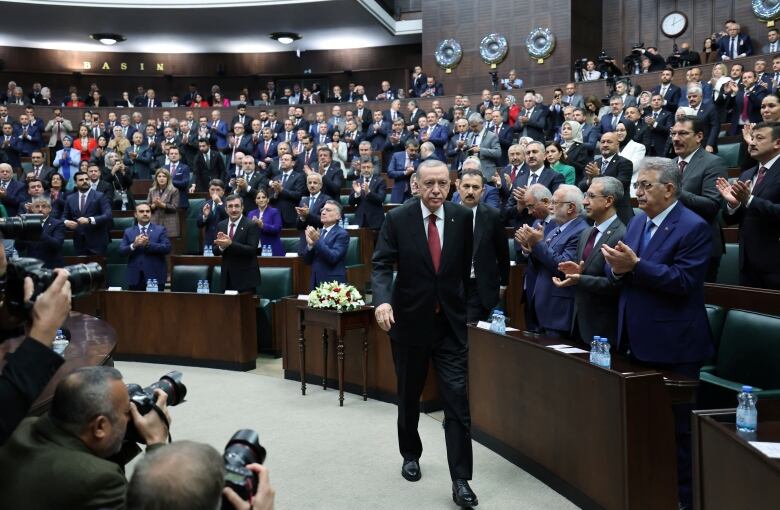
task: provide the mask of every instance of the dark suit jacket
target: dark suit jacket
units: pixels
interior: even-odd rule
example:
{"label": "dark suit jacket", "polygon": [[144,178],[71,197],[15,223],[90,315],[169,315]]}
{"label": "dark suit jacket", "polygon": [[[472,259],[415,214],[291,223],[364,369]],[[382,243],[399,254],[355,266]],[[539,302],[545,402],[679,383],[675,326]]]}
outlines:
{"label": "dark suit jacket", "polygon": [[[234,233],[232,243],[223,251],[215,244],[213,248],[215,255],[222,255],[221,282],[223,289],[254,292],[260,281],[259,267],[256,254],[260,236],[259,228],[244,216],[242,216]],[[218,228],[218,232],[228,233],[230,218],[220,221]]]}
{"label": "dark suit jacket", "polygon": [[[724,205],[724,201],[717,189],[715,183],[718,177],[727,178],[727,170],[723,159],[707,152],[701,147],[693,155],[682,176],[682,184],[680,200],[686,207],[701,216],[710,226],[713,238],[711,257],[719,257],[724,253],[725,249],[720,223],[722,209]],[[678,164],[680,158],[675,158],[674,163]]]}
{"label": "dark suit jacket", "polygon": [[318,240],[310,250],[304,240],[301,244],[300,248],[305,263],[312,266],[311,275],[311,286],[312,290],[322,283],[336,281],[346,284],[346,273],[345,260],[349,243],[349,233],[338,225],[333,225],[325,237]]}
{"label": "dark suit jacket", "polygon": [[[305,220],[301,220],[300,216],[297,217],[296,228],[299,230],[304,230],[308,226],[312,226],[315,228],[321,228],[322,224],[320,217],[322,208],[325,204],[326,201],[332,199],[329,195],[321,191],[312,205],[310,202],[311,195],[304,196],[298,205],[300,207],[309,207],[309,212]],[[305,243],[305,237],[301,236],[301,242]]]}
{"label": "dark suit jacket", "polygon": [[126,277],[128,286],[142,285],[141,272],[146,279],[156,278],[158,282],[165,282],[167,278],[166,256],[171,252],[171,244],[164,226],[149,223],[147,227],[147,234],[150,244],[132,249],[131,246],[135,239],[141,232],[140,226],[136,225],[125,229],[120,245],[120,253],[129,257]]}
{"label": "dark suit jacket", "polygon": [[[712,238],[710,227],[701,217],[678,202],[655,232],[648,245],[640,250],[639,246],[644,234],[647,217],[643,212],[637,215],[628,226],[623,241],[641,258],[634,271],[621,277],[618,324],[618,344],[623,341],[626,332],[634,356],[641,361],[672,364],[702,362],[713,353],[712,339],[704,303],[704,280],[710,257]],[[604,271],[612,278],[612,270],[607,263]]]}
{"label": "dark suit jacket", "polygon": [[[282,189],[278,194],[269,189],[271,206],[279,210],[285,228],[294,228],[297,220],[297,213],[294,208],[300,203],[301,198],[306,192],[305,174],[300,172],[292,171],[286,183]],[[277,180],[282,181],[283,175],[279,175]]]}
{"label": "dark suit jacket", "polygon": [[[666,145],[669,138],[669,133],[674,121],[674,114],[661,109],[654,124],[649,128],[648,141],[650,151],[649,154],[662,157],[665,153]],[[646,115],[652,116],[652,111],[648,111]]]}
{"label": "dark suit jacket", "polygon": [[[629,189],[633,172],[633,163],[629,160],[616,154],[612,158],[609,163],[606,170],[602,175],[614,177],[622,182],[624,189],[624,196],[616,205],[617,213],[622,223],[627,224],[634,215],[633,209],[631,205]],[[585,193],[589,187],[590,183],[586,176],[579,182],[579,188]],[[601,159],[597,159],[596,164],[601,165]]]}
{"label": "dark suit jacket", "polygon": [[341,189],[344,184],[344,174],[340,163],[333,161],[328,167],[326,171],[317,165],[316,170],[322,175],[323,187],[323,191],[332,197],[339,197],[341,193]]}
{"label": "dark suit jacket", "polygon": [[[515,188],[528,186],[530,179],[530,170],[527,165],[523,164],[516,178],[508,195],[509,197],[504,208],[504,215],[507,225],[517,229],[524,224],[531,225],[534,221],[534,219],[528,212],[526,208],[521,211],[517,211],[517,200],[512,196],[512,192]],[[537,182],[545,186],[553,193],[557,190],[558,186],[564,183],[564,178],[562,174],[545,165]],[[516,250],[520,252],[520,246],[516,243]]]}
{"label": "dark suit jacket", "polygon": [[498,211],[484,204],[478,204],[474,223],[473,242],[473,262],[478,294],[483,305],[487,309],[494,309],[499,301],[499,286],[508,286],[509,274],[509,249],[503,225]]}
{"label": "dark suit jacket", "polygon": [[728,107],[733,109],[728,119],[731,124],[729,135],[736,135],[740,133],[742,128],[739,122],[745,101],[748,101],[747,110],[749,122],[754,123],[762,122],[762,117],[760,111],[761,104],[768,91],[763,86],[755,85],[748,94],[745,94],[744,88],[740,87],[740,90],[733,96],[729,96],[726,100]]}
{"label": "dark suit jacket", "polygon": [[109,231],[112,221],[111,207],[107,197],[97,191],[90,191],[87,196],[83,213],[79,208],[80,192],[73,192],[67,197],[63,219],[75,221],[80,217],[94,217],[95,224],[80,225],[75,229],[74,240],[74,247],[77,255],[105,255],[109,241]]}
{"label": "dark suit jacket", "polygon": [[223,180],[227,177],[225,163],[221,154],[215,151],[211,151],[208,164],[206,164],[205,157],[202,152],[198,154],[194,161],[194,170],[196,187],[196,191],[203,192],[208,192],[208,182],[213,179],[219,179]]}
{"label": "dark suit jacket", "polygon": [[[186,164],[181,161],[179,161],[176,166],[175,172],[172,172],[171,178],[173,186],[179,190],[179,202],[178,207],[186,210],[189,206],[188,192],[191,179],[191,170]],[[167,169],[170,171],[170,164]]]}
{"label": "dark suit jacket", "polygon": [[349,196],[349,204],[355,208],[355,220],[358,226],[370,228],[376,230],[380,229],[384,221],[384,208],[383,206],[386,195],[386,185],[384,176],[380,175],[373,175],[370,179],[367,193],[356,196],[354,190]]}
{"label": "dark suit jacket", "polygon": [[216,237],[217,227],[220,222],[228,218],[224,205],[220,205],[215,208],[212,200],[208,199],[206,202],[212,205],[209,215],[208,215],[204,221],[202,211],[198,214],[197,221],[198,228],[204,228],[203,241],[203,246],[213,246],[213,242]]}
{"label": "dark suit jacket", "polygon": [[376,129],[376,124],[372,122],[368,126],[365,137],[365,139],[371,142],[372,150],[375,151],[379,151],[383,149],[386,142],[387,133],[391,131],[391,125],[383,120],[380,124],[379,129]]}
{"label": "dark suit jacket", "polygon": [[712,104],[705,104],[700,106],[697,117],[703,120],[705,125],[704,137],[702,143],[702,147],[711,146],[717,150],[717,141],[720,130],[720,124],[718,120],[718,113]]}
{"label": "dark suit jacket", "polygon": [[[444,215],[443,243],[439,272],[435,272],[427,241],[427,237],[420,200],[415,199],[389,212],[380,233],[372,261],[373,270],[372,275],[373,305],[377,306],[386,303],[392,304],[395,322],[389,333],[392,340],[407,345],[430,345],[434,337],[435,311],[438,302],[454,334],[465,347],[467,343],[466,332],[466,300],[465,291],[470,275],[473,252],[472,212],[464,207],[447,202],[443,203]],[[397,264],[397,275],[393,284],[393,273]]]}
{"label": "dark suit jacket", "polygon": [[24,199],[26,195],[26,190],[27,186],[24,182],[16,180],[10,180],[7,186],[5,195],[1,201],[9,216],[16,216],[19,212],[20,205],[24,203]]}
{"label": "dark suit jacket", "polygon": [[422,109],[418,108],[413,112],[411,113],[409,118],[406,123],[409,127],[411,125],[415,131],[418,129],[418,119],[422,116],[427,115]]}
{"label": "dark suit jacket", "polygon": [[[488,206],[500,212],[500,197],[498,189],[490,184],[486,184],[480,199],[480,203]],[[459,192],[457,190],[451,197],[451,202],[458,204],[462,204]]]}
{"label": "dark suit jacket", "polygon": [[64,262],[62,256],[62,250],[65,234],[65,227],[63,221],[49,216],[43,224],[40,239],[36,241],[26,242],[17,241],[17,247],[26,249],[25,256],[42,260],[45,267],[49,268],[64,267]]}
{"label": "dark suit jacket", "polygon": [[[616,116],[611,113],[609,113],[602,116],[600,123],[600,132],[601,134],[614,131],[613,124],[613,118]],[[617,122],[625,118],[624,113],[619,114]]]}
{"label": "dark suit jacket", "polygon": [[[767,172],[760,186],[754,187],[752,200],[747,208],[741,206],[732,214],[725,214],[724,219],[728,224],[740,224],[740,266],[741,270],[750,269],[764,274],[767,279],[774,279],[780,289],[780,271],[777,266],[777,262],[780,258],[780,193],[780,163],[776,162]],[[743,181],[750,180],[755,181],[759,167],[757,166],[742,173],[739,180]]]}
{"label": "dark suit jacket", "polygon": [[[739,33],[737,37],[737,44],[738,46],[737,55],[745,54],[747,56],[753,55],[753,49],[751,40],[748,35]],[[725,36],[718,39],[717,49],[720,57],[725,55],[731,57],[729,54],[730,38],[729,36]]]}
{"label": "dark suit jacket", "polygon": [[[405,175],[405,164],[407,155],[405,151],[401,151],[393,154],[387,172],[389,177],[394,180],[391,193],[391,203],[403,203],[411,194],[409,184],[410,176]],[[415,171],[420,161],[418,157],[412,160]]]}
{"label": "dark suit jacket", "polygon": [[[681,88],[675,84],[671,83],[667,89],[664,97],[665,103],[663,107],[664,109],[674,115],[678,107],[681,96]],[[652,89],[652,94],[659,94],[662,86],[659,84]]]}
{"label": "dark suit jacket", "polygon": [[626,228],[619,218],[615,218],[608,226],[594,245],[589,257],[583,260],[584,249],[594,227],[585,228],[580,235],[576,256],[574,262],[584,261],[584,267],[578,284],[574,287],[575,291],[574,313],[572,327],[576,324],[581,338],[585,343],[589,343],[594,336],[603,336],[614,341],[617,337],[617,326],[619,286],[615,281],[607,277],[604,271],[605,265],[605,260],[600,248],[604,244],[613,247],[624,237]]}
{"label": "dark suit jacket", "polygon": [[[550,111],[542,105],[536,105],[530,117],[526,123],[516,122],[514,128],[517,133],[521,136],[529,136],[535,140],[544,143],[545,139],[545,131],[547,128],[547,119]],[[524,108],[519,116],[526,116],[527,112]]]}

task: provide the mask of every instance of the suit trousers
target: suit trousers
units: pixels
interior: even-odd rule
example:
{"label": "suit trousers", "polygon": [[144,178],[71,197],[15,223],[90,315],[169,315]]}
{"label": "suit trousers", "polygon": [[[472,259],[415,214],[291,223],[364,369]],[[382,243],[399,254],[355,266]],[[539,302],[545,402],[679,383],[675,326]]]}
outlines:
{"label": "suit trousers", "polygon": [[744,286],[768,289],[780,290],[780,273],[768,273],[758,270],[750,262],[745,262],[739,273],[739,279],[740,285]]}
{"label": "suit trousers", "polygon": [[452,330],[444,314],[436,314],[434,338],[430,345],[412,346],[393,341],[392,348],[397,380],[398,404],[398,432],[399,450],[405,460],[420,459],[423,450],[418,428],[420,409],[420,399],[426,379],[430,361],[436,370],[439,395],[443,404],[445,417],[444,423],[445,439],[450,474],[452,479],[471,479],[473,465],[468,396],[468,347],[460,342]]}
{"label": "suit trousers", "polygon": [[466,288],[467,302],[467,322],[472,323],[472,322],[485,321],[489,319],[492,311],[484,306],[478,291],[476,278],[470,278]]}

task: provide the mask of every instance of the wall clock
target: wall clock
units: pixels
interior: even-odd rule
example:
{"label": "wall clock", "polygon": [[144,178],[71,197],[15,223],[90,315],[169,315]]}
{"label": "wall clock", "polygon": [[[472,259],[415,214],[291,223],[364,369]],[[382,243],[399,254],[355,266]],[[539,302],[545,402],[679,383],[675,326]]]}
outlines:
{"label": "wall clock", "polygon": [[663,17],[660,28],[664,35],[670,38],[677,38],[687,29],[688,21],[687,17],[684,13],[677,11],[672,11]]}

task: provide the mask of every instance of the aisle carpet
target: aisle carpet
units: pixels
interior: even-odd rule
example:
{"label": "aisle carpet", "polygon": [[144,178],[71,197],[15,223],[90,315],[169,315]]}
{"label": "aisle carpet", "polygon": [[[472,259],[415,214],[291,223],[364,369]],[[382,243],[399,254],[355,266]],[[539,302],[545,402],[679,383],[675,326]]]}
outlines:
{"label": "aisle carpet", "polygon": [[[188,391],[186,402],[171,408],[173,438],[194,440],[211,444],[221,452],[231,435],[239,428],[255,428],[268,454],[265,464],[270,470],[271,481],[277,492],[276,508],[280,510],[423,509],[456,509],[451,497],[443,432],[440,421],[426,415],[421,415],[419,428],[425,450],[421,459],[423,478],[417,483],[406,482],[400,475],[401,459],[396,449],[396,406],[346,394],[343,408],[338,407],[338,390],[323,391],[321,387],[309,386],[306,397],[300,395],[300,383],[257,374],[143,363],[117,362],[116,366],[123,374],[126,383],[134,382],[146,386],[171,369],[182,370]],[[474,478],[472,486],[479,498],[479,509],[521,510],[526,509],[571,509],[577,507],[548,487],[491,451],[474,442]]]}

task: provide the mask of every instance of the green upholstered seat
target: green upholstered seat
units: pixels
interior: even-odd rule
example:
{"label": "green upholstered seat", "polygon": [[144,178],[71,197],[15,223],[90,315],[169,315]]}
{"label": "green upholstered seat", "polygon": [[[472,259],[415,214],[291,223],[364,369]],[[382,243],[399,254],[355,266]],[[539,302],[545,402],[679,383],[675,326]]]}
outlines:
{"label": "green upholstered seat", "polygon": [[718,145],[718,155],[723,158],[727,167],[732,168],[740,166],[740,143],[730,143],[728,144],[722,144]]}
{"label": "green upholstered seat", "polygon": [[210,282],[210,293],[223,293],[224,291],[221,282],[221,266],[212,266]]}
{"label": "green upholstered seat", "polygon": [[107,285],[110,287],[120,287],[125,290],[127,289],[127,277],[126,279],[127,268],[127,264],[107,264],[106,273]]}
{"label": "green upholstered seat", "polygon": [[106,264],[127,264],[128,260],[128,256],[121,254],[119,249],[121,241],[120,239],[112,239],[108,245],[106,256]]}
{"label": "green upholstered seat", "polygon": [[356,224],[355,213],[346,213],[344,216],[351,226]]}
{"label": "green upholstered seat", "polygon": [[261,282],[257,289],[257,293],[263,298],[273,302],[279,301],[282,298],[293,294],[292,287],[292,269],[288,267],[260,267]]}
{"label": "green upholstered seat", "polygon": [[735,243],[726,243],[726,253],[722,256],[718,272],[717,283],[722,284],[735,285],[739,285],[739,244]]}
{"label": "green upholstered seat", "polygon": [[707,313],[709,323],[715,345],[716,353],[718,350],[721,337],[726,316],[726,311],[722,306],[707,304],[705,306]]}
{"label": "green upholstered seat", "polygon": [[342,206],[345,206],[349,204],[349,195],[340,195],[340,202]]}
{"label": "green upholstered seat", "polygon": [[346,268],[357,267],[362,266],[363,262],[360,256],[360,238],[356,237],[350,237],[349,243],[345,260],[345,264]]}
{"label": "green upholstered seat", "polygon": [[111,230],[119,231],[123,231],[128,228],[133,226],[135,223],[135,219],[132,217],[118,217],[114,216],[112,219],[112,225]]}
{"label": "green upholstered seat", "polygon": [[510,261],[516,261],[517,257],[516,256],[516,250],[513,238],[509,238],[507,239],[509,251],[509,257]]}
{"label": "green upholstered seat", "polygon": [[297,237],[282,237],[281,240],[285,252],[290,253],[298,253],[299,244],[301,239]]}
{"label": "green upholstered seat", "polygon": [[203,265],[177,265],[172,268],[171,285],[172,292],[197,292],[197,285],[200,280],[208,280],[208,274],[209,266]]}
{"label": "green upholstered seat", "polygon": [[202,253],[202,249],[200,245],[200,230],[197,225],[197,219],[202,210],[205,199],[197,199],[189,198],[189,207],[184,216],[184,225],[182,225],[182,232],[186,232],[186,241],[185,252],[191,254],[198,254]]}
{"label": "green upholstered seat", "polygon": [[74,244],[74,240],[72,239],[65,239],[63,245],[63,250],[62,252],[63,256],[76,256],[76,254]]}

